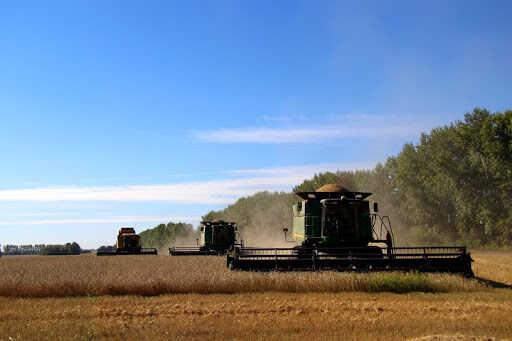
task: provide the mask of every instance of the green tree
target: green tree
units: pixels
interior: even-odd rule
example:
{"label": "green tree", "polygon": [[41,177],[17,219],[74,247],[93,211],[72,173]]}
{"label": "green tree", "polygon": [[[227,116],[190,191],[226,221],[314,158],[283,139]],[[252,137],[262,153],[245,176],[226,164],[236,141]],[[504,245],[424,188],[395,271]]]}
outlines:
{"label": "green tree", "polygon": [[194,230],[192,224],[182,223],[176,223],[170,222],[166,224],[160,224],[151,229],[146,230],[140,233],[142,247],[153,247],[158,249],[160,253],[166,253],[168,248],[178,243],[184,243],[194,247],[195,243],[195,240],[198,236],[198,232]]}

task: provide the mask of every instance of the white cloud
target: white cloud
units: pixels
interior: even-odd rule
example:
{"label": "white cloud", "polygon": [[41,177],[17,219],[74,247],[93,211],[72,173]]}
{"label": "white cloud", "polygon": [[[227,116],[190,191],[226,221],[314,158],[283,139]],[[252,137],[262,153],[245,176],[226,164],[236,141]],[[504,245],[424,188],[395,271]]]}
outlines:
{"label": "white cloud", "polygon": [[268,175],[291,174],[297,174],[304,175],[304,178],[310,177],[316,173],[330,171],[343,170],[348,171],[352,171],[360,169],[370,169],[376,166],[376,162],[361,162],[359,163],[345,163],[347,164],[332,163],[312,165],[296,166],[291,166],[268,168],[250,169],[246,169],[225,171],[226,174],[245,175]]}
{"label": "white cloud", "polygon": [[373,167],[374,163],[362,163],[358,164],[330,164],[239,170],[224,172],[231,175],[230,179],[217,180],[213,181],[177,183],[169,184],[88,187],[66,187],[19,189],[0,190],[0,201],[38,201],[42,202],[59,201],[105,201],[136,202],[159,201],[179,203],[202,204],[230,204],[240,197],[251,195],[259,191],[289,191],[297,184],[319,172],[342,170],[366,169]]}
{"label": "white cloud", "polygon": [[423,131],[428,130],[428,124],[413,121],[405,122],[401,119],[391,116],[384,118],[380,116],[358,115],[359,120],[348,119],[343,123],[337,122],[330,125],[311,127],[306,128],[288,127],[269,128],[267,127],[254,127],[235,129],[222,129],[198,131],[194,133],[196,138],[204,142],[219,143],[265,143],[269,144],[286,143],[320,143],[335,139],[347,138],[364,137],[384,138],[393,137],[416,137]]}
{"label": "white cloud", "polygon": [[166,222],[171,221],[194,222],[200,221],[201,217],[161,217],[139,216],[127,216],[125,217],[95,218],[71,219],[46,219],[40,220],[18,221],[0,221],[0,225],[34,225],[57,224],[90,224],[113,223],[122,223],[151,222]]}
{"label": "white cloud", "polygon": [[191,183],[144,185],[111,186],[97,187],[81,187],[18,189],[0,191],[0,201],[142,201],[161,201],[187,203],[197,203],[220,204],[231,202],[234,198],[255,193],[260,190],[283,190],[302,180],[296,174],[276,177],[258,177]]}

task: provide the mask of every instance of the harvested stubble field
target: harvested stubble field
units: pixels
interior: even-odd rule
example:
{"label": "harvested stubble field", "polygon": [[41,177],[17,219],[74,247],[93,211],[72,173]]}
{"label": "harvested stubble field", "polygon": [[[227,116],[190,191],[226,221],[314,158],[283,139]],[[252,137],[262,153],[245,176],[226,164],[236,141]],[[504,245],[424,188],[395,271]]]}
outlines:
{"label": "harvested stubble field", "polygon": [[[234,273],[225,270],[224,258],[147,256],[107,257],[82,256],[70,257],[2,257],[0,261],[0,340],[77,340],[236,339],[306,339],[393,340],[428,337],[421,340],[474,340],[505,339],[512,334],[512,289],[494,289],[487,284],[506,286],[512,282],[511,262],[512,252],[475,252],[475,274],[490,281],[466,280],[456,276],[440,275],[361,274],[321,273]],[[378,291],[410,292],[405,294]]]}

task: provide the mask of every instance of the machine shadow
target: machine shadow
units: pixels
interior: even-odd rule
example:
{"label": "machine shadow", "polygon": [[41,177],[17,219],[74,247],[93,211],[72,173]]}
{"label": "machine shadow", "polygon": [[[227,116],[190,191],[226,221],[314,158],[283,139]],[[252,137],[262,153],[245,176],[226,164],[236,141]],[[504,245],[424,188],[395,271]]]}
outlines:
{"label": "machine shadow", "polygon": [[481,283],[482,283],[493,288],[508,289],[512,289],[512,285],[487,279],[480,277],[475,277],[475,279]]}

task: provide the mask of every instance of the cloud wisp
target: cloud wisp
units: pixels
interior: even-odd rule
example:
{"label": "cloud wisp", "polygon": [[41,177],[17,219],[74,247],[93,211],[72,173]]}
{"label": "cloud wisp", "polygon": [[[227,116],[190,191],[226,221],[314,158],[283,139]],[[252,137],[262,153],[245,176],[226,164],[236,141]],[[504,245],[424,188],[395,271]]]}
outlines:
{"label": "cloud wisp", "polygon": [[21,225],[35,225],[58,224],[87,224],[120,223],[127,223],[131,224],[139,222],[147,223],[154,222],[179,221],[188,222],[196,222],[200,221],[201,217],[163,217],[141,216],[127,216],[125,217],[94,218],[59,219],[43,219],[39,220],[17,221],[0,221],[0,226]]}
{"label": "cloud wisp", "polygon": [[301,180],[295,176],[283,176],[279,177],[259,177],[244,179],[174,184],[140,185],[89,187],[66,187],[0,190],[0,201],[130,201],[139,202],[150,201],[161,201],[183,203],[206,204],[220,204],[231,202],[234,198],[251,194],[262,189],[276,190],[285,188],[290,184]]}
{"label": "cloud wisp", "polygon": [[374,168],[376,164],[375,162],[361,162],[359,163],[347,163],[343,164],[331,163],[313,165],[295,166],[290,166],[266,168],[232,170],[223,172],[226,174],[260,176],[275,176],[285,174],[304,174],[306,178],[315,174],[315,173],[340,170],[351,171]]}
{"label": "cloud wisp", "polygon": [[201,141],[207,143],[253,143],[272,144],[295,143],[320,143],[337,139],[363,137],[383,138],[396,137],[408,137],[417,136],[419,133],[428,129],[429,125],[424,123],[413,121],[408,122],[393,116],[387,117],[377,116],[359,115],[357,121],[352,117],[347,118],[341,124],[338,119],[324,126],[311,126],[306,128],[300,127],[242,127],[238,129],[220,129],[197,131],[193,133],[196,138]]}
{"label": "cloud wisp", "polygon": [[251,195],[259,191],[289,191],[297,184],[319,172],[342,170],[367,169],[373,167],[374,163],[362,163],[358,164],[328,164],[241,170],[225,171],[231,177],[227,179],[198,182],[190,182],[166,184],[84,187],[64,187],[21,189],[12,189],[0,190],[0,201],[22,201],[43,202],[66,201],[108,201],[131,202],[154,202],[158,201],[188,204],[228,204],[243,196]]}

